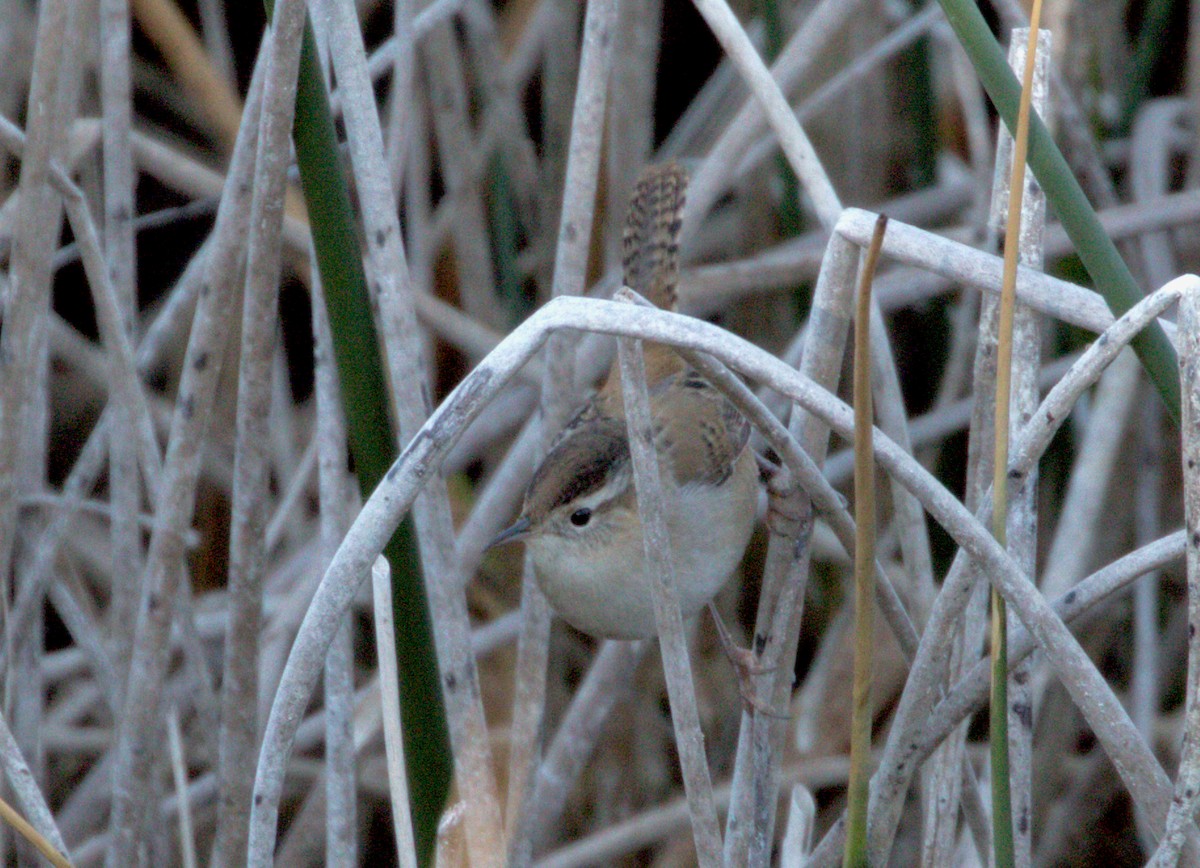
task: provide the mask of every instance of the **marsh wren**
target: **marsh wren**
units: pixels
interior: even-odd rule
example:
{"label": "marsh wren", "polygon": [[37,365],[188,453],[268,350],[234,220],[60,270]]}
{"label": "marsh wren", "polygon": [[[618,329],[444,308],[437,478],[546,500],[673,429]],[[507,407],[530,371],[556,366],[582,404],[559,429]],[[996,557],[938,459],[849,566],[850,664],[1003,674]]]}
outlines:
{"label": "marsh wren", "polygon": [[[531,479],[519,520],[498,535],[491,545],[518,539],[525,541],[541,588],[555,610],[573,626],[596,637],[627,639],[654,637],[657,632],[650,581],[644,570],[643,534],[634,485],[619,372],[615,361],[604,385],[561,432]],[[646,342],[644,350],[654,437],[663,485],[675,489],[666,518],[673,552],[679,602],[685,620],[699,613],[738,566],[753,529],[758,493],[758,468],[749,443],[750,425],[721,393],[666,346]],[[640,178],[630,202],[623,241],[624,282],[660,308],[675,310],[679,269],[679,238],[687,175],[674,161],[647,169]]]}

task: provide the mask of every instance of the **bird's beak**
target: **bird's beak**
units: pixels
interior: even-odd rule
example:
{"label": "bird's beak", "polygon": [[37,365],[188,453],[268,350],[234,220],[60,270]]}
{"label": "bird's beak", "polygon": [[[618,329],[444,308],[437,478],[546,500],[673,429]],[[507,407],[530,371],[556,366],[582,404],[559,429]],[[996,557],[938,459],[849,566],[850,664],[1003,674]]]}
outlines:
{"label": "bird's beak", "polygon": [[531,520],[526,516],[522,516],[512,525],[499,533],[496,537],[492,539],[485,549],[486,551],[504,543],[522,538],[527,534],[531,526]]}

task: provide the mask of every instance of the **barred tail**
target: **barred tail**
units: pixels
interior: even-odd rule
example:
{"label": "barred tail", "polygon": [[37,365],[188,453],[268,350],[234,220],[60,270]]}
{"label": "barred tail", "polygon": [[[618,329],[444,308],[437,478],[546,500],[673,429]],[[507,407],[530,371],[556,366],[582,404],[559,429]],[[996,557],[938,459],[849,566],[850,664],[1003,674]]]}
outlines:
{"label": "barred tail", "polygon": [[677,162],[673,160],[648,167],[639,178],[629,204],[623,240],[624,281],[627,285],[661,308],[671,310],[676,308],[679,271],[679,240],[688,176],[686,170]]}

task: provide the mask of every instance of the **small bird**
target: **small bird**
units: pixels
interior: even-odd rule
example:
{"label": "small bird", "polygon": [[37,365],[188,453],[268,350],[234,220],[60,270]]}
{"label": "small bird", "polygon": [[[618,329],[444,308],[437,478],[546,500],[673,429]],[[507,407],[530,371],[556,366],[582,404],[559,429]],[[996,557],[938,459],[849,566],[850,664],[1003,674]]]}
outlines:
{"label": "small bird", "polygon": [[[520,517],[490,544],[525,540],[540,587],[555,610],[574,627],[599,638],[648,639],[657,634],[650,580],[645,573],[642,526],[635,493],[619,370],[615,362],[604,385],[560,433],[531,480]],[[666,519],[673,553],[679,602],[685,621],[709,603],[739,563],[752,533],[758,496],[758,466],[749,443],[750,424],[719,391],[667,346],[646,342],[644,352],[654,437],[663,485],[674,489]],[[661,308],[675,310],[679,268],[679,236],[687,179],[685,169],[673,161],[648,168],[638,181],[629,206],[623,242],[624,283]]]}

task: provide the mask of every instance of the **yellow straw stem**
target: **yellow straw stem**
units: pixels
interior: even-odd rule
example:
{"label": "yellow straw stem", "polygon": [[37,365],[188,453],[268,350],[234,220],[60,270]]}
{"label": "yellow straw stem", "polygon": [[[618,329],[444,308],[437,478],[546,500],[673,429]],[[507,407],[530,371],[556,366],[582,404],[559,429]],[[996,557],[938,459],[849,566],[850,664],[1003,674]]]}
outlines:
{"label": "yellow straw stem", "polygon": [[[1028,143],[1032,82],[1036,56],[1038,27],[1041,10],[1041,0],[1034,0],[1031,19],[1016,132],[1014,140],[1009,190],[1009,204],[1006,226],[1001,298],[1000,303],[995,404],[995,456],[993,484],[994,505],[1007,505],[1007,472],[1011,385],[1012,337],[1015,308],[1015,291],[1020,243],[1021,216]],[[1006,509],[994,509],[993,520],[996,538],[1003,544],[1006,540]]]}
{"label": "yellow straw stem", "polygon": [[[993,533],[1000,545],[1007,545],[1007,471],[1009,446],[1012,354],[1016,283],[1033,80],[1042,0],[1033,0],[1016,130],[1014,134],[998,330],[994,431],[993,497]],[[1015,859],[1009,774],[1007,711],[1007,623],[1005,602],[993,587],[991,594],[991,697],[990,739],[992,774],[994,865],[1011,866]]]}
{"label": "yellow straw stem", "polygon": [[872,284],[887,224],[887,216],[879,215],[861,272],[857,300],[853,383],[855,476],[854,480],[856,533],[855,546],[855,638],[851,740],[851,762],[848,790],[848,828],[843,866],[867,866],[866,826],[869,795],[871,731],[872,720],[871,687],[873,653],[874,579],[876,506],[875,502],[870,344],[870,308]]}
{"label": "yellow straw stem", "polygon": [[6,801],[0,797],[0,819],[7,823],[11,826],[46,858],[56,868],[72,868],[71,862]]}

